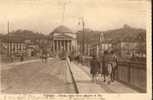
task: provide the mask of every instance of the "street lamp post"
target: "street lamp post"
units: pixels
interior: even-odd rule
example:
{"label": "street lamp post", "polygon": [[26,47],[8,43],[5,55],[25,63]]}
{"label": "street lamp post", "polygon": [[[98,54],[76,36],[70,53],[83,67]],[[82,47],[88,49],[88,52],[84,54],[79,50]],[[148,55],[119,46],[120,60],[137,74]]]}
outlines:
{"label": "street lamp post", "polygon": [[85,51],[85,33],[84,28],[85,30],[85,25],[84,18],[83,17],[79,18],[81,19],[82,29],[82,44],[81,48],[82,46],[81,51],[82,55],[84,55]]}
{"label": "street lamp post", "polygon": [[[7,27],[8,31],[7,29],[8,33],[8,57],[11,57],[11,52],[10,49],[11,51],[11,47],[10,34],[10,28],[9,30],[10,24],[8,20]],[[10,60],[10,59],[9,58],[9,60]]]}
{"label": "street lamp post", "polygon": [[85,26],[84,19],[82,19],[83,31],[83,56],[85,53],[85,39],[84,26]]}

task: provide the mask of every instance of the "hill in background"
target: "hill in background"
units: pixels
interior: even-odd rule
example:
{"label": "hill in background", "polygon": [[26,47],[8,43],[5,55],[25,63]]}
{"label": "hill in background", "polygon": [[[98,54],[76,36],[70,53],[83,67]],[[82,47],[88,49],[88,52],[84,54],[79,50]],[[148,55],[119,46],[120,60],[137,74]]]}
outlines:
{"label": "hill in background", "polygon": [[[83,35],[83,31],[78,31],[77,34],[78,41],[79,43],[84,40],[85,42],[90,44],[93,43],[97,43],[99,39],[100,33],[103,33],[104,37],[105,40],[109,40],[113,42],[122,41],[129,41],[127,42],[134,41],[139,41],[146,42],[146,30],[144,29],[134,28],[127,25],[124,25],[122,28],[110,30],[104,31],[94,31],[90,29],[86,29],[85,28],[84,33]],[[143,37],[140,39],[138,39],[138,35],[139,36]]]}

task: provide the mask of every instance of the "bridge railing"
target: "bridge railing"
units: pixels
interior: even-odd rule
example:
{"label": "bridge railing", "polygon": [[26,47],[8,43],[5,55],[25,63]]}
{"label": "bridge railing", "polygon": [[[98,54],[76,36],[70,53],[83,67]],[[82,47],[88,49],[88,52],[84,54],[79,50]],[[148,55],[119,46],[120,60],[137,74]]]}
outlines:
{"label": "bridge railing", "polygon": [[75,91],[78,95],[79,92],[79,89],[78,88],[74,77],[70,66],[70,60],[67,56],[66,58],[67,64],[70,72],[73,84]]}
{"label": "bridge railing", "polygon": [[118,62],[117,75],[116,74],[117,80],[130,86],[133,88],[135,88],[135,89],[140,91],[141,92],[146,92],[146,63],[139,63],[129,62],[125,62],[121,61],[123,62]]}
{"label": "bridge railing", "polygon": [[[135,62],[119,61],[118,60],[118,65],[116,73],[116,77],[117,81],[121,82],[135,89],[136,90],[140,91],[138,92],[144,92],[142,93],[146,92],[146,81],[147,83],[146,78],[147,80],[146,75],[147,75],[146,72],[146,63],[144,62],[145,63]],[[90,67],[90,60],[88,59],[84,59],[83,64],[89,67]]]}

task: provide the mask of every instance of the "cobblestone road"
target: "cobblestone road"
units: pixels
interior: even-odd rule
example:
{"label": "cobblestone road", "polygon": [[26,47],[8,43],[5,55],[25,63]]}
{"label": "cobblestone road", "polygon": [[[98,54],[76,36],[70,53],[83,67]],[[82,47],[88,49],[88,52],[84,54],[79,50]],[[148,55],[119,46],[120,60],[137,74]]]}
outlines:
{"label": "cobblestone road", "polygon": [[[46,93],[75,93],[72,83],[70,82],[71,80],[69,75],[67,66],[66,65],[66,61],[63,60],[63,61],[55,59],[51,59],[53,60],[49,60],[47,63],[43,63],[39,61],[33,62],[31,62],[14,66],[11,68],[4,70],[1,71],[1,85],[2,93],[12,93],[14,94],[19,93],[17,94],[24,93]],[[68,81],[69,79],[69,83]]]}

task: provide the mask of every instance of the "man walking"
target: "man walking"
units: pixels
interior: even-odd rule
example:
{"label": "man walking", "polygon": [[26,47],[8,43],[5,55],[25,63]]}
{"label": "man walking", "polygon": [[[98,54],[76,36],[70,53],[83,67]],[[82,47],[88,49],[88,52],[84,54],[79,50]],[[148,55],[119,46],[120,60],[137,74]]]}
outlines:
{"label": "man walking", "polygon": [[112,82],[115,80],[117,67],[117,61],[118,63],[117,57],[113,51],[112,52],[112,66],[113,70],[112,71],[111,78]]}
{"label": "man walking", "polygon": [[94,81],[96,77],[96,75],[99,71],[100,70],[98,64],[99,66],[97,59],[96,61],[96,57],[94,55],[90,63],[90,73],[92,76],[92,80]]}
{"label": "man walking", "polygon": [[107,55],[107,51],[104,51],[104,53],[102,57],[102,63],[101,65],[102,69],[101,67],[102,71],[101,71],[104,78],[104,83],[106,81],[106,77],[108,74],[107,65],[107,61],[106,57]]}

